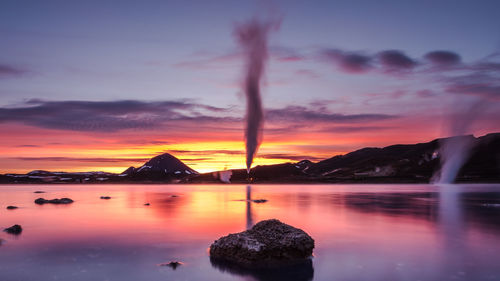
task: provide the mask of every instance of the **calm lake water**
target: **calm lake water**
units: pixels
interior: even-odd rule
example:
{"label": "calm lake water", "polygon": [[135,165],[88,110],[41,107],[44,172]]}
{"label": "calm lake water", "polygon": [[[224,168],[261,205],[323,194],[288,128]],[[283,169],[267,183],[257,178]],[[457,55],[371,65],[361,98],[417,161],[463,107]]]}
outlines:
{"label": "calm lake water", "polygon": [[[145,280],[385,280],[500,280],[500,185],[454,185],[442,186],[420,185],[254,185],[250,187],[243,185],[2,185],[0,189],[0,227],[5,228],[17,223],[23,226],[23,233],[17,236],[0,232],[0,281],[88,280]],[[275,218],[304,230],[317,241],[312,263],[293,269],[266,271],[249,271],[210,262],[207,249],[214,240],[229,233],[239,232],[261,220]],[[69,205],[37,205],[32,202],[38,197],[51,198],[69,197],[76,201]],[[178,260],[186,263],[176,269],[158,265],[173,260]],[[244,201],[248,195],[252,199],[268,199],[266,203],[251,203]],[[5,210],[7,205],[20,206],[15,210]],[[45,194],[34,194],[34,190],[44,190]],[[111,200],[102,200],[99,196],[111,196]]]}

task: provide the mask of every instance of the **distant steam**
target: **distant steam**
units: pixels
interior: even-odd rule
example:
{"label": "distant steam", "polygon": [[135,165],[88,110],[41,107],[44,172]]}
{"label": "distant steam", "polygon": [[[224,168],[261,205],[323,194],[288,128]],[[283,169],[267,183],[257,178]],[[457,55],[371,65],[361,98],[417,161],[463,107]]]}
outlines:
{"label": "distant steam", "polygon": [[247,172],[249,173],[253,159],[256,154],[261,141],[263,122],[264,117],[261,99],[260,87],[260,83],[268,56],[267,36],[271,28],[277,25],[266,22],[261,22],[253,20],[235,27],[234,33],[237,40],[243,50],[246,57],[246,62],[244,86],[244,91],[246,95],[247,104],[245,137],[246,145],[246,160]]}
{"label": "distant steam", "polygon": [[465,134],[469,133],[474,122],[485,110],[486,106],[485,101],[480,101],[471,105],[469,104],[462,105],[462,109],[460,113],[453,116],[449,121],[449,135],[454,136],[443,140],[440,143],[440,152],[439,150],[441,166],[439,170],[433,175],[432,182],[437,183],[453,183],[455,180],[461,168],[469,158],[474,139],[471,135],[466,136]]}

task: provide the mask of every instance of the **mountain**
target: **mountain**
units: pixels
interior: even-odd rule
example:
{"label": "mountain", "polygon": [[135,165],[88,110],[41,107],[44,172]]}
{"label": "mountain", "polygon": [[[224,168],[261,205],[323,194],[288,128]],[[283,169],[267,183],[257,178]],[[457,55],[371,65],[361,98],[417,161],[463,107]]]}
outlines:
{"label": "mountain", "polygon": [[170,154],[166,153],[161,155],[154,157],[147,162],[139,168],[130,167],[120,174],[120,176],[125,177],[132,180],[173,180],[182,178],[191,175],[195,175],[199,173],[186,165],[181,161],[175,157]]}
{"label": "mountain", "polygon": [[[316,163],[305,160],[299,162],[255,167],[251,169],[250,175],[247,175],[246,170],[232,170],[231,183],[244,183],[248,182],[261,183],[281,183],[285,182],[306,183],[316,182],[333,183],[429,183],[434,174],[440,167],[440,143],[451,141],[465,141],[471,143],[470,156],[460,171],[457,177],[457,182],[500,182],[500,133],[495,133],[476,138],[471,135],[439,139],[424,143],[404,145],[393,145],[382,148],[365,148],[343,155],[338,155]],[[217,177],[204,174],[183,179],[187,182],[218,182]]]}
{"label": "mountain", "polygon": [[167,153],[154,157],[138,168],[130,167],[120,174],[101,172],[52,172],[41,170],[35,170],[25,174],[10,174],[0,175],[0,183],[115,183],[138,182],[156,182],[169,183],[176,182],[185,177],[198,174],[198,172],[192,169],[175,157]]}
{"label": "mountain", "polygon": [[383,148],[364,148],[342,155],[338,155],[316,163],[306,160],[298,162],[253,167],[248,175],[246,169],[239,169],[200,174],[175,157],[167,153],[154,157],[138,168],[130,167],[120,174],[101,172],[85,172],[79,173],[51,172],[40,170],[36,170],[26,174],[10,174],[0,175],[0,183],[116,183],[139,182],[146,183],[150,182],[165,183],[218,183],[222,182],[241,183],[428,183],[440,167],[440,143],[454,141],[462,141],[471,144],[470,155],[458,174],[457,182],[500,182],[500,133],[494,133],[476,138],[471,135],[440,139],[424,143],[388,146]]}

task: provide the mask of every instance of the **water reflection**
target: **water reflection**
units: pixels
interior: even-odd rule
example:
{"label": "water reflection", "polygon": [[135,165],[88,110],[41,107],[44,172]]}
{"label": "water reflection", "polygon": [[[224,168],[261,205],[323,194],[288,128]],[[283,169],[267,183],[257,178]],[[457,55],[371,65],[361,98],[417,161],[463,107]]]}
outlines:
{"label": "water reflection", "polygon": [[302,262],[291,265],[274,268],[267,268],[251,269],[239,266],[222,260],[210,258],[211,265],[222,272],[244,277],[249,276],[253,277],[256,281],[309,281],[313,280],[314,274],[313,264],[311,259],[308,259]]}
{"label": "water reflection", "polygon": [[250,229],[254,225],[252,211],[252,205],[251,188],[253,188],[249,185],[247,185],[246,188],[246,229]]}
{"label": "water reflection", "polygon": [[[47,281],[56,277],[60,280],[208,280],[278,280],[293,269],[270,272],[251,272],[210,261],[206,249],[215,239],[228,234],[242,231],[261,220],[274,218],[307,231],[316,241],[314,264],[301,270],[304,274],[294,273],[299,280],[500,280],[500,269],[497,264],[500,252],[500,185],[429,186],[405,185],[251,185],[214,185],[210,186],[180,185],[157,186],[153,185],[31,186],[0,186],[0,229],[19,223],[23,228],[23,234],[15,237],[0,231],[0,280]],[[40,196],[32,192],[38,188],[48,192],[47,197],[70,197],[76,202],[68,206],[36,205],[32,201]],[[172,260],[180,260],[187,264],[174,271],[156,266]],[[268,203],[256,205],[251,201],[257,198],[269,199]],[[4,210],[9,204],[21,207],[14,211]],[[111,196],[112,200],[99,200],[102,194]]]}

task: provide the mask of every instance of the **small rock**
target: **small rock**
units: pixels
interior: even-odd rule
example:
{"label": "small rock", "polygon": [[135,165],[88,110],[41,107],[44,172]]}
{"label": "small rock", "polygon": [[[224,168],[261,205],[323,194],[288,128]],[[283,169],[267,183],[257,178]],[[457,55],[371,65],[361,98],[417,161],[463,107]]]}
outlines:
{"label": "small rock", "polygon": [[166,266],[170,267],[174,270],[181,265],[183,265],[183,263],[178,261],[171,261],[171,262],[160,264],[158,265],[161,266]]}
{"label": "small rock", "polygon": [[144,206],[150,206],[150,203],[145,203]]}
{"label": "small rock", "polygon": [[108,200],[112,198],[109,196],[101,196],[100,199]]}
{"label": "small rock", "polygon": [[10,234],[18,235],[22,232],[22,228],[21,226],[16,224],[17,225],[14,225],[8,228],[5,228],[4,231]]}
{"label": "small rock", "polygon": [[224,260],[250,268],[290,264],[296,262],[303,261],[311,256],[314,246],[314,241],[307,233],[302,230],[283,223],[275,219],[258,222],[254,227],[246,231],[234,234],[230,234],[215,241],[210,247],[210,254],[211,258]]}
{"label": "small rock", "polygon": [[45,191],[34,191],[34,193],[45,193]]}
{"label": "small rock", "polygon": [[252,202],[257,203],[265,203],[269,200],[265,199],[254,199],[256,200],[251,200]]}
{"label": "small rock", "polygon": [[172,198],[180,197],[178,195],[171,195]]}
{"label": "small rock", "polygon": [[43,198],[39,198],[35,200],[34,203],[41,205],[49,203],[52,204],[69,204],[75,202],[71,199],[69,198],[65,198],[57,199],[59,198],[48,200]]}
{"label": "small rock", "polygon": [[17,209],[19,207],[15,206],[7,206],[6,209],[13,210],[13,209]]}

